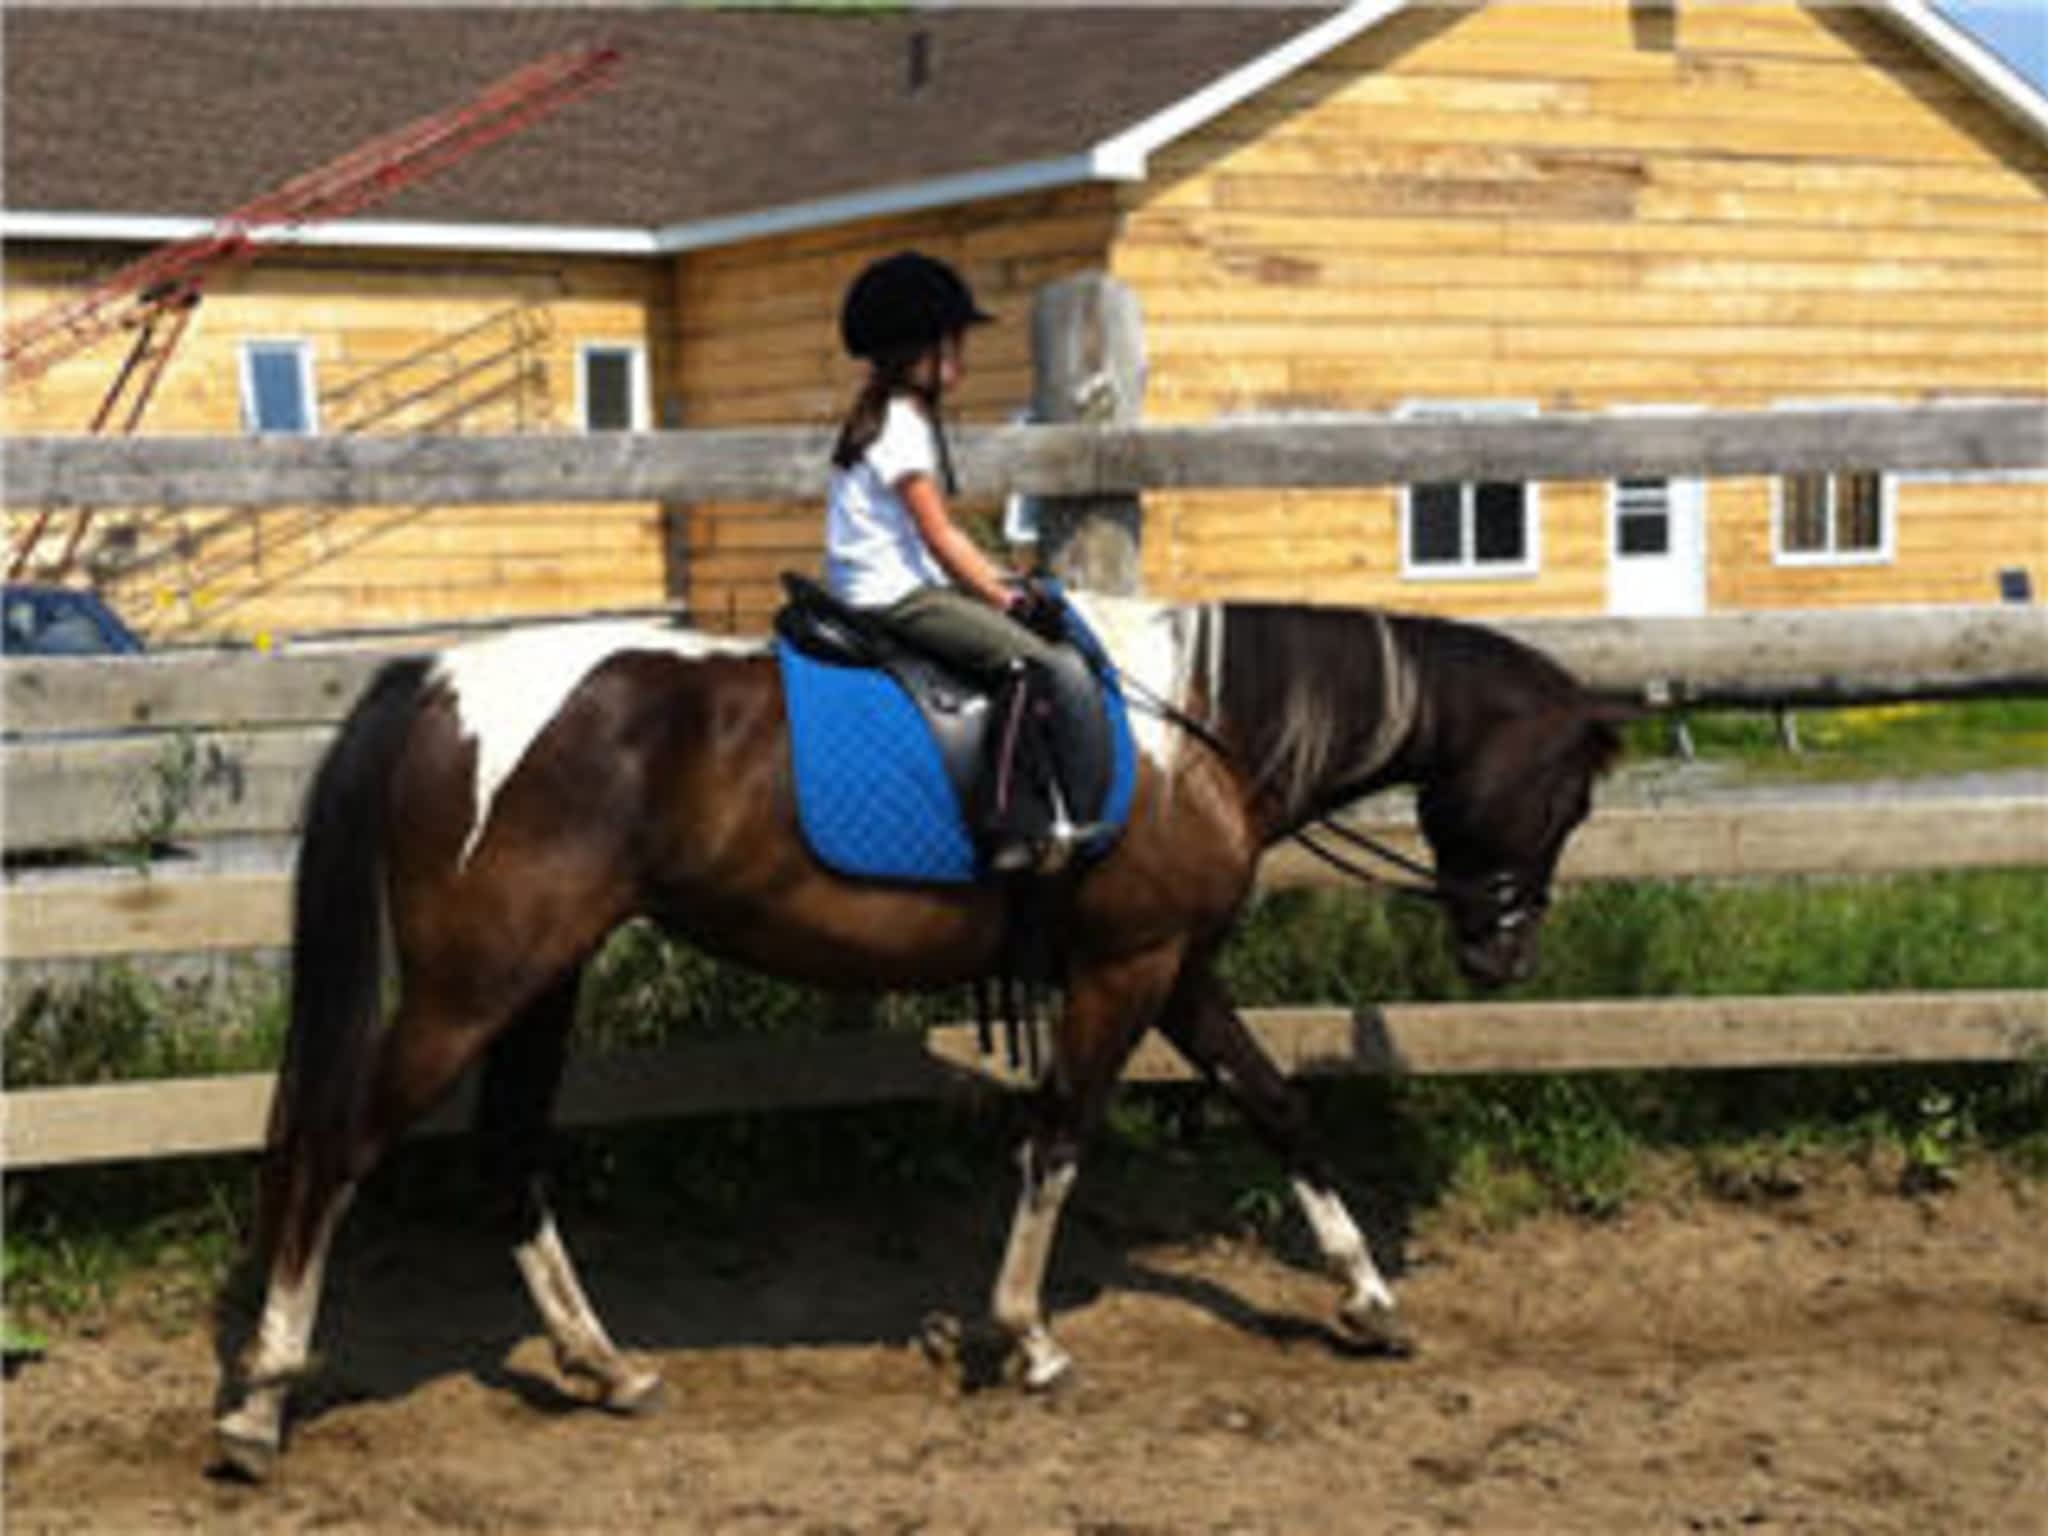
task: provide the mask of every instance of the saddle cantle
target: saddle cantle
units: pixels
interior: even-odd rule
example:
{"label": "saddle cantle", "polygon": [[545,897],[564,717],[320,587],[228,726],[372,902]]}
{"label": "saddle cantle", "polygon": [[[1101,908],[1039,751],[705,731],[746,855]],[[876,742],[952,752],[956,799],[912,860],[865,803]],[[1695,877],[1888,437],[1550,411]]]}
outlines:
{"label": "saddle cantle", "polygon": [[[1008,712],[992,701],[991,689],[908,643],[875,614],[850,607],[804,577],[784,576],[788,600],[774,624],[790,722],[798,808],[808,842],[823,861],[847,874],[959,884],[981,878],[990,870],[978,831],[996,794],[988,780],[1000,757],[990,736]],[[1077,838],[1072,852],[1085,859],[1105,851],[1127,817],[1136,764],[1121,693],[1101,645],[1069,606],[1071,644],[1060,647],[1057,665],[1037,670],[1022,701],[1042,715],[1044,760],[1006,789],[1021,800],[1007,807],[1006,822],[1043,833],[1043,846],[1061,848],[1060,823]]]}

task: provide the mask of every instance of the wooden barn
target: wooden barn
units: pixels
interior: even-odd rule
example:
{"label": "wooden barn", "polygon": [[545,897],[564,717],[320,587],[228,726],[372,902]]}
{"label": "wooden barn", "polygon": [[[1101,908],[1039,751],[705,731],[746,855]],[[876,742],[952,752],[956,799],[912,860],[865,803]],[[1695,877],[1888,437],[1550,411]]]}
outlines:
{"label": "wooden barn", "polygon": [[[355,219],[313,231],[212,288],[143,428],[151,432],[539,432],[831,422],[854,385],[833,328],[838,292],[871,256],[916,244],[960,262],[1004,320],[977,342],[961,411],[972,420],[1013,420],[1030,396],[1030,304],[1048,282],[1100,269],[1131,285],[1144,311],[1149,420],[1371,412],[1465,415],[2048,397],[2048,99],[1946,19],[1910,0],[1866,8],[1660,0],[1449,7],[1376,2],[1336,9],[955,9],[858,16],[680,10],[22,10],[10,14],[6,69],[6,296],[17,317],[340,151],[563,45],[605,35],[627,53],[617,83]],[[2048,484],[1949,477],[1817,476],[1768,481],[1425,485],[1385,491],[1155,494],[1145,502],[1144,585],[1166,597],[1273,596],[1479,614],[1659,612],[1996,600],[2002,572],[2048,581]],[[823,519],[815,506],[673,506],[377,509],[255,517],[184,506],[99,522],[87,550],[96,579],[157,636],[290,631],[686,601],[706,623],[758,626],[782,568],[816,566]],[[11,432],[82,430],[120,358],[109,346],[7,392]]]}

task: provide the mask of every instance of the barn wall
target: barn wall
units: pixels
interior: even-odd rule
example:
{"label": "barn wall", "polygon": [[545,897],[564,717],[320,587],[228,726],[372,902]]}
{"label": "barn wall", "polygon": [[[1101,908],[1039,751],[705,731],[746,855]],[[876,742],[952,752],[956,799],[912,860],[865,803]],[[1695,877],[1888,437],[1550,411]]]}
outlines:
{"label": "barn wall", "polygon": [[[1146,410],[1155,419],[1395,408],[1415,399],[1509,398],[1557,412],[1650,404],[1753,408],[1798,400],[1903,402],[2048,391],[2048,158],[1901,35],[1841,9],[1686,4],[1662,16],[1621,5],[1502,5],[1474,14],[1430,9],[1391,21],[1159,156],[1149,182],[1132,190],[1113,268],[1143,294],[1153,375]],[[1600,485],[1544,488],[1541,575],[1520,581],[1403,581],[1393,493],[1150,497],[1145,572],[1152,589],[1179,596],[1294,595],[1470,613],[1600,611],[1606,604],[1606,499]],[[1787,568],[1771,562],[1771,485],[1724,480],[1709,487],[1710,605],[1721,608],[1989,600],[1997,567],[2025,560],[2048,572],[2048,486],[1902,485],[1897,558],[1887,566]]]}
{"label": "barn wall", "polygon": [[[322,433],[534,433],[576,431],[576,360],[579,343],[610,340],[651,346],[650,376],[667,369],[674,328],[665,266],[645,261],[330,252],[271,257],[208,292],[143,421],[150,434],[233,434],[242,431],[238,345],[249,338],[311,342]],[[665,600],[662,510],[650,505],[275,510],[260,517],[195,507],[98,517],[84,549],[109,574],[104,587],[128,617],[158,641],[645,605]],[[7,395],[10,431],[83,431],[125,355],[125,341],[109,340]],[[134,250],[14,248],[7,264],[10,311],[21,316],[134,258]],[[9,513],[11,535],[25,514]]]}
{"label": "barn wall", "polygon": [[[961,420],[1003,423],[1027,406],[1031,392],[1030,320],[1033,298],[1044,285],[1105,264],[1115,216],[1114,200],[1105,189],[1093,187],[1007,199],[930,213],[878,220],[688,255],[680,259],[677,386],[682,420],[690,426],[793,425],[828,427],[839,421],[859,384],[859,368],[841,354],[836,319],[844,289],[866,262],[906,247],[922,249],[957,264],[998,322],[975,332],[969,344],[967,375],[954,414]],[[702,503],[687,513],[687,585],[693,610],[707,626],[760,629],[779,600],[778,573],[792,569],[816,575],[822,565],[823,505]],[[970,504],[956,509],[978,534],[992,536],[996,508]]]}

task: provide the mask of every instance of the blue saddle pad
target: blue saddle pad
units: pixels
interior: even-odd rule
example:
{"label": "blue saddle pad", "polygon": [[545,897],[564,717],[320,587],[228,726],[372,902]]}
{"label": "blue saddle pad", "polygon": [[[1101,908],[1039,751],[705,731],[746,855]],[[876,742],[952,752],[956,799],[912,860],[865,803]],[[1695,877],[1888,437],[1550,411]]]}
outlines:
{"label": "blue saddle pad", "polygon": [[[778,638],[776,646],[786,701],[799,820],[806,840],[818,860],[840,873],[864,878],[946,884],[972,883],[984,876],[966,820],[937,747],[912,697],[884,671],[831,664],[803,655]],[[1107,829],[1084,853],[1095,857],[1106,850],[1127,820],[1135,784],[1135,755],[1124,698],[1095,638],[1069,606],[1070,631],[1107,677],[1105,700],[1111,715],[1113,760],[1107,801],[1098,819]]]}

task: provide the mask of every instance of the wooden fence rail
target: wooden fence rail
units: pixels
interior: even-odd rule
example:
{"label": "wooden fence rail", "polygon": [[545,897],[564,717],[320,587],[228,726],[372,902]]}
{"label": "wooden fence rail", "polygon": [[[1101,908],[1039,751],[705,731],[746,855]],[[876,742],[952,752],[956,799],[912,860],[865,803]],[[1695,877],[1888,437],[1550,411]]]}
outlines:
{"label": "wooden fence rail", "polygon": [[[2048,993],[1961,992],[1916,994],[1536,1003],[1473,1003],[1253,1010],[1247,1019],[1277,1063],[1292,1075],[1502,1073],[2022,1060],[2048,1050]],[[972,1026],[948,1026],[926,1033],[725,1040],[571,1060],[557,1119],[567,1125],[607,1124],[657,1117],[854,1105],[949,1096],[1019,1082],[979,1053]],[[253,1150],[261,1145],[273,1080],[268,1073],[202,1079],[35,1090],[8,1094],[0,1159],[11,1169]],[[1142,1045],[1125,1076],[1130,1082],[1186,1081],[1193,1075],[1165,1042],[1154,1036]],[[460,1097],[430,1120],[427,1132],[447,1132],[468,1123],[468,1101]]]}
{"label": "wooden fence rail", "polygon": [[[182,801],[176,824],[186,838],[292,832],[307,783],[338,719],[389,652],[319,652],[293,655],[213,654],[120,659],[8,661],[0,664],[8,739],[1,751],[9,792],[0,811],[0,836],[14,849],[121,843],[133,838],[159,796],[175,788]],[[1694,619],[1572,619],[1519,621],[1499,627],[1547,651],[1602,693],[1662,705],[1802,705],[1988,695],[2048,694],[2048,608],[2005,607],[1757,613]]]}
{"label": "wooden fence rail", "polygon": [[[1880,802],[1868,800],[1617,807],[1599,810],[1568,846],[1558,876],[1565,883],[1654,879],[1865,875],[1959,869],[2048,867],[2048,800],[1989,796]],[[74,960],[113,955],[156,955],[283,947],[289,939],[289,877],[281,872],[179,874],[174,872],[11,884],[0,890],[0,918],[11,960]],[[1349,880],[1297,849],[1283,848],[1268,856],[1259,876],[1265,889],[1342,888]],[[1411,816],[1377,812],[1356,822],[1400,850],[1422,858],[1427,854]]]}
{"label": "wooden fence rail", "polygon": [[[1050,496],[1104,496],[1161,488],[1337,487],[1471,479],[1602,481],[1624,476],[1713,477],[1880,469],[1900,473],[1983,473],[2048,469],[2048,404],[2026,400],[1988,404],[1798,410],[1687,412],[1653,416],[1559,415],[1512,421],[1430,421],[1368,417],[1172,426],[1041,425],[960,430],[956,457],[964,492],[983,495],[1015,490]],[[0,465],[0,501],[15,506],[233,507],[284,515],[304,506],[436,505],[815,498],[823,491],[831,437],[819,430],[777,428],[503,437],[126,438],[32,437],[13,441]]]}

